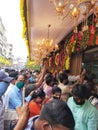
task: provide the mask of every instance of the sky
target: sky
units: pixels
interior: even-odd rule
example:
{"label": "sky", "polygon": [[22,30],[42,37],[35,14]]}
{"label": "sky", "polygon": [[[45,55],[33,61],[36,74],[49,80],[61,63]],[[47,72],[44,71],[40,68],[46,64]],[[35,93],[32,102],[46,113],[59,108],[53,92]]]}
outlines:
{"label": "sky", "polygon": [[0,16],[2,19],[4,25],[6,29],[6,35],[8,42],[9,43],[13,44],[13,55],[16,57],[14,58],[18,57],[22,57],[22,59],[26,59],[27,55],[27,49],[26,44],[23,38],[22,37],[22,22],[20,14],[20,0],[0,0]]}

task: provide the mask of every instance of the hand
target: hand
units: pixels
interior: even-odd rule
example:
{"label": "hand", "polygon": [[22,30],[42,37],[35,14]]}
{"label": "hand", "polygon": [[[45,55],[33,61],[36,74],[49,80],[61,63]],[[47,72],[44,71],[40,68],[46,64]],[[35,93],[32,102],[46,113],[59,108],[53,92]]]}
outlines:
{"label": "hand", "polygon": [[19,118],[23,117],[27,119],[29,118],[29,110],[28,103],[25,103],[21,108],[21,117]]}
{"label": "hand", "polygon": [[34,95],[35,90],[34,90],[32,91],[31,91],[29,95],[32,97],[33,93]]}
{"label": "hand", "polygon": [[46,73],[46,68],[44,66],[41,71],[43,75],[44,74]]}
{"label": "hand", "polygon": [[21,109],[21,114],[17,123],[14,129],[15,130],[24,130],[28,122],[29,116],[29,110],[28,103],[25,103],[23,107]]}

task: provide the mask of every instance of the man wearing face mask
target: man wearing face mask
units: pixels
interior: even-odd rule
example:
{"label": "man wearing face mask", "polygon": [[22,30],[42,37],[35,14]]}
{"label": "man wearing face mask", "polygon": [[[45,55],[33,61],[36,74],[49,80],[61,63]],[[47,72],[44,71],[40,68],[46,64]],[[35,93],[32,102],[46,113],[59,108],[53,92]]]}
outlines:
{"label": "man wearing face mask", "polygon": [[0,71],[0,130],[4,130],[4,107],[2,97],[7,89],[10,83],[10,81],[14,78],[7,76],[9,75],[6,75],[4,71]]}
{"label": "man wearing face mask", "polygon": [[69,98],[67,103],[71,110],[72,111],[75,122],[75,130],[98,130],[98,110],[90,104],[90,102],[86,100],[86,96],[87,92],[86,94],[87,91],[86,86],[82,84],[77,84],[77,85],[73,87],[72,92],[72,94],[73,96]]}
{"label": "man wearing face mask", "polygon": [[23,82],[25,81],[18,81],[14,87],[10,90],[9,97],[9,104],[8,105],[9,109],[13,109],[16,110],[16,111],[18,115],[19,118],[21,114],[21,107],[23,104],[23,98],[25,98],[24,100],[27,102],[29,102],[32,96],[33,92],[33,91],[26,97],[25,97],[24,93],[26,92],[23,92],[23,88],[25,83]]}

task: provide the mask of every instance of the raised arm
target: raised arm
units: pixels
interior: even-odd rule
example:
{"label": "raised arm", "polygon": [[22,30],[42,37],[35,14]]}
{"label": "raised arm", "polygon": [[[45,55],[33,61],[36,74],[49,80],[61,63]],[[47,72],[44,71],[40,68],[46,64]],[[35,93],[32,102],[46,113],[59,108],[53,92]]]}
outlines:
{"label": "raised arm", "polygon": [[24,130],[28,122],[29,116],[29,110],[27,102],[21,109],[21,115],[14,129],[15,130]]}

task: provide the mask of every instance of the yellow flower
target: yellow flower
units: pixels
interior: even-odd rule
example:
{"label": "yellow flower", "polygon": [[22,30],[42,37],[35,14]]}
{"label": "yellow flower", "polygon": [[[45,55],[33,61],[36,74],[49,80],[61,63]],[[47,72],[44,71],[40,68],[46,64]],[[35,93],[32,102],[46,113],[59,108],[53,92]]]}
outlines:
{"label": "yellow flower", "polygon": [[68,55],[67,59],[65,61],[65,69],[70,69],[70,56]]}

